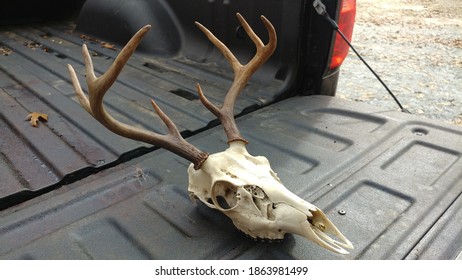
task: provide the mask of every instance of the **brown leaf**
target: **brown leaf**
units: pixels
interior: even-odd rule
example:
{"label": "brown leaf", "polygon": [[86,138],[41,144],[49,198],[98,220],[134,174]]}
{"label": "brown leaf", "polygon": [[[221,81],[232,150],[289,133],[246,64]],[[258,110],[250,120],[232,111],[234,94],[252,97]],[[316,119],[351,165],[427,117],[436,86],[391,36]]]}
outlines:
{"label": "brown leaf", "polygon": [[31,125],[34,127],[38,127],[38,121],[41,120],[45,122],[48,120],[48,115],[43,113],[33,112],[31,112],[31,113],[27,115],[27,120],[30,120]]}
{"label": "brown leaf", "polygon": [[82,39],[94,42],[98,42],[100,41],[92,37],[82,34],[78,37],[80,37]]}
{"label": "brown leaf", "polygon": [[99,43],[101,47],[109,49],[116,51],[117,51],[117,49],[114,44],[106,43],[108,42],[101,41],[97,39],[84,34],[81,34],[79,37],[82,39],[93,42],[98,43]]}
{"label": "brown leaf", "polygon": [[10,55],[13,51],[10,49],[6,47],[0,46],[0,55],[6,56]]}
{"label": "brown leaf", "polygon": [[33,50],[40,49],[38,48],[43,48],[43,45],[37,42],[33,41],[26,41],[22,44],[25,46]]}
{"label": "brown leaf", "polygon": [[117,49],[116,49],[114,44],[111,44],[106,42],[102,42],[101,45],[104,49],[105,48],[117,51]]}

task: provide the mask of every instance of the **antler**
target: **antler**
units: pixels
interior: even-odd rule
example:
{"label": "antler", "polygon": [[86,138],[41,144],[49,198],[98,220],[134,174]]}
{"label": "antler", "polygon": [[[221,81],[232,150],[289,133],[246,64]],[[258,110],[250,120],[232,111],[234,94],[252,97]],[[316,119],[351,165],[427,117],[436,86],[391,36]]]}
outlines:
{"label": "antler", "polygon": [[228,139],[228,143],[235,141],[240,141],[247,143],[240,133],[236,125],[233,111],[236,99],[247,83],[250,78],[254,73],[272,54],[276,48],[277,40],[275,29],[266,17],[262,16],[260,17],[267,30],[269,35],[269,42],[265,45],[260,39],[241,15],[237,12],[236,16],[250,38],[256,46],[256,54],[246,65],[242,65],[227,47],[206,28],[198,22],[195,22],[198,27],[207,37],[221,52],[231,65],[235,76],[232,84],[224,100],[223,104],[220,109],[214,105],[205,97],[199,84],[196,85],[199,95],[201,101],[214,115],[218,117],[223,126]]}
{"label": "antler", "polygon": [[[83,44],[82,49],[85,66],[89,97],[84,94],[74,69],[70,64],[68,68],[75,92],[82,107],[101,123],[111,131],[124,137],[160,146],[192,162],[196,170],[200,168],[209,155],[184,140],[174,123],[159,107],[151,98],[151,104],[168,129],[168,134],[163,135],[128,125],[113,118],[105,109],[103,105],[103,99],[105,94],[115,81],[130,57],[142,39],[152,26],[146,25],[135,34],[121,51],[105,74],[99,77],[95,75],[92,61],[86,45]],[[196,85],[201,100],[205,107],[218,117],[223,126],[229,142],[238,141],[247,142],[241,135],[235,123],[233,111],[236,99],[255,71],[271,56],[275,49],[277,40],[275,30],[271,23],[262,15],[261,19],[269,34],[269,42],[265,45],[254,32],[242,16],[238,12],[237,17],[247,33],[256,46],[257,50],[255,55],[246,65],[242,65],[227,47],[206,28],[196,21],[196,24],[216,47],[220,50],[231,65],[235,76],[232,84],[224,100],[223,105],[219,108],[214,105],[205,97],[199,84]]]}
{"label": "antler", "polygon": [[135,34],[121,51],[106,73],[97,78],[95,74],[91,57],[85,44],[82,46],[83,56],[85,64],[87,85],[88,83],[89,98],[84,94],[74,69],[71,65],[67,65],[73,86],[82,107],[101,123],[111,131],[124,137],[144,142],[162,147],[192,162],[196,170],[200,168],[203,162],[207,159],[208,155],[184,140],[176,126],[172,121],[158,106],[151,98],[151,104],[158,115],[168,128],[169,133],[165,135],[159,134],[122,123],[108,114],[103,105],[103,98],[105,94],[115,81],[128,60],[135,50],[141,40],[151,27],[150,25],[146,25]]}

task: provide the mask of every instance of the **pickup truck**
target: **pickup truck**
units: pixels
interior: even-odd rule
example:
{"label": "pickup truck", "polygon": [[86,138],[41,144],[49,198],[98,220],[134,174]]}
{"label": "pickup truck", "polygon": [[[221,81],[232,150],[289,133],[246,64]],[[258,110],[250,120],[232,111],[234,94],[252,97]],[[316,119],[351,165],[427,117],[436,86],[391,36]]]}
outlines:
{"label": "pickup truck", "polygon": [[[313,0],[189,0],[120,0],[18,1],[0,4],[0,259],[460,259],[462,250],[462,127],[334,97],[340,68],[349,48],[328,23],[313,9]],[[149,100],[153,99],[176,124],[183,138],[193,145],[211,153],[222,151],[228,146],[222,128],[216,117],[202,105],[196,87],[198,82],[211,102],[220,105],[233,80],[233,71],[224,57],[194,24],[196,20],[211,30],[244,63],[255,54],[255,47],[236,17],[236,13],[242,14],[264,43],[269,39],[259,15],[270,19],[279,39],[274,54],[255,73],[237,100],[234,109],[237,126],[248,141],[249,154],[266,156],[286,188],[321,209],[354,246],[349,255],[335,254],[298,235],[288,234],[280,242],[256,241],[236,229],[229,217],[201,203],[192,203],[188,193],[188,161],[158,146],[124,138],[109,131],[79,105],[67,69],[68,64],[73,65],[85,91],[82,44],[87,44],[97,76],[105,72],[125,44],[140,27],[150,23],[152,27],[130,59],[104,100],[107,110],[116,118],[130,125],[159,133],[166,133],[165,125],[152,109]],[[326,10],[350,39],[354,30],[355,0],[323,0]],[[39,121],[33,125],[26,118],[36,112]]]}

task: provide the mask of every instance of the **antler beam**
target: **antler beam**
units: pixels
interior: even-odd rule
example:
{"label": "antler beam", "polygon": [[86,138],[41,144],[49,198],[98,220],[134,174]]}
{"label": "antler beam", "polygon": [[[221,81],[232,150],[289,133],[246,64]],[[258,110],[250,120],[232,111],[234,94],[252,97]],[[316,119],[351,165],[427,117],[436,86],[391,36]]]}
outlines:
{"label": "antler beam", "polygon": [[256,54],[246,65],[242,65],[225,44],[223,43],[206,28],[202,24],[195,22],[198,27],[207,37],[221,52],[231,65],[235,76],[232,84],[225,98],[221,108],[217,107],[206,98],[199,84],[197,84],[197,89],[202,103],[215,115],[219,118],[223,126],[228,139],[228,143],[235,141],[241,141],[247,143],[240,133],[236,125],[233,111],[236,100],[250,78],[255,72],[273,53],[277,44],[277,36],[274,27],[266,17],[262,16],[260,17],[267,30],[269,35],[269,42],[265,45],[260,39],[241,15],[238,12],[236,15],[239,21],[250,38],[254,43],[256,47]]}
{"label": "antler beam", "polygon": [[141,40],[150,29],[151,25],[146,25],[135,34],[121,51],[106,73],[98,77],[95,76],[92,60],[85,43],[82,48],[86,72],[86,78],[88,86],[89,98],[84,94],[74,69],[71,65],[67,65],[74,89],[83,108],[87,111],[97,120],[111,131],[124,137],[144,142],[162,147],[188,160],[193,163],[196,170],[199,169],[209,155],[184,140],[176,126],[172,121],[159,107],[151,98],[151,104],[158,115],[168,128],[169,133],[165,135],[155,133],[150,131],[125,124],[113,118],[105,109],[103,105],[103,99],[105,94],[115,81],[123,68],[139,44]]}

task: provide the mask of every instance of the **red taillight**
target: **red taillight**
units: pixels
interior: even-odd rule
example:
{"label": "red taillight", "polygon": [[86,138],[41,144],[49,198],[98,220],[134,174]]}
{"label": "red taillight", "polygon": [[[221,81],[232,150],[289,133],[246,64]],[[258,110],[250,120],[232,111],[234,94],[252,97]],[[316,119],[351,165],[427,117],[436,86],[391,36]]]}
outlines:
{"label": "red taillight", "polygon": [[[338,20],[339,31],[340,30],[350,42],[352,37],[356,11],[356,0],[341,0],[341,8]],[[334,48],[332,57],[331,62],[329,67],[331,70],[337,68],[341,65],[348,54],[349,48],[348,44],[344,41],[342,37],[337,33],[336,35]]]}

